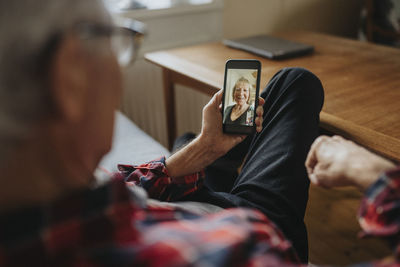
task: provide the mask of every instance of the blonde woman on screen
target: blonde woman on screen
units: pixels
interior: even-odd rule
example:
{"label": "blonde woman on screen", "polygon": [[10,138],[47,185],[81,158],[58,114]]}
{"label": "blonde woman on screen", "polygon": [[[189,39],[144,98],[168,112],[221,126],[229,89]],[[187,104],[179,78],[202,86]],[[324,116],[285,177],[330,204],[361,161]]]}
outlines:
{"label": "blonde woman on screen", "polygon": [[250,98],[252,86],[247,78],[241,77],[236,82],[233,88],[232,93],[232,97],[235,104],[227,107],[224,113],[224,123],[230,124],[252,125],[253,122],[252,119],[254,111],[253,105],[250,105]]}

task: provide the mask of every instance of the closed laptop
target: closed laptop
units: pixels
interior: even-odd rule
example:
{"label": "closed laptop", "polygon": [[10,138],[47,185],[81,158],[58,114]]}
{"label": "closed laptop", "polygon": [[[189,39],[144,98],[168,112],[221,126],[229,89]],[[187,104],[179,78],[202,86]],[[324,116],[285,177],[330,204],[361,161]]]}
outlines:
{"label": "closed laptop", "polygon": [[291,41],[270,36],[264,35],[258,35],[244,38],[236,39],[227,39],[223,41],[224,44],[230,47],[242,50],[253,53],[260,56],[272,59],[281,59],[298,56],[306,54],[313,52],[314,48],[313,46],[301,43]]}

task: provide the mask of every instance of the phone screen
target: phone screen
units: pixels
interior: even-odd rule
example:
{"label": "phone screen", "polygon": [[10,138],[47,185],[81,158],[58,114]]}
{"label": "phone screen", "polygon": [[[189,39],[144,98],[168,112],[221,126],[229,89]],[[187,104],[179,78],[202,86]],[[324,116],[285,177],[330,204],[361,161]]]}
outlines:
{"label": "phone screen", "polygon": [[240,133],[247,134],[253,132],[255,121],[255,115],[256,105],[258,105],[258,101],[259,68],[240,68],[240,63],[233,66],[236,68],[230,68],[228,63],[225,73],[224,98],[223,101],[223,125],[224,132],[233,133]]}

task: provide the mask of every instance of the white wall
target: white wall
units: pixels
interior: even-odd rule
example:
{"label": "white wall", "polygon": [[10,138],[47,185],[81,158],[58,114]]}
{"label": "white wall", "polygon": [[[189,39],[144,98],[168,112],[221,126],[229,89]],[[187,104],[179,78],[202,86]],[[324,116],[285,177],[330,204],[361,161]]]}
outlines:
{"label": "white wall", "polygon": [[[167,147],[167,129],[161,68],[144,60],[142,54],[157,50],[163,50],[206,42],[214,42],[222,39],[222,7],[221,0],[211,4],[193,7],[183,6],[165,10],[138,10],[114,15],[118,17],[125,17],[137,19],[145,23],[148,29],[148,33],[140,50],[140,56],[133,66],[124,69],[124,88],[121,106],[121,110],[142,129],[149,134],[163,145]],[[181,134],[188,131],[199,132],[201,125],[201,114],[202,108],[208,101],[210,97],[181,86],[176,86],[177,133]]]}
{"label": "white wall", "polygon": [[304,30],[322,32],[338,35],[352,37],[356,37],[361,7],[365,0],[245,0],[225,0],[224,5],[223,30],[225,38],[230,38],[241,37],[249,35],[279,31]]}

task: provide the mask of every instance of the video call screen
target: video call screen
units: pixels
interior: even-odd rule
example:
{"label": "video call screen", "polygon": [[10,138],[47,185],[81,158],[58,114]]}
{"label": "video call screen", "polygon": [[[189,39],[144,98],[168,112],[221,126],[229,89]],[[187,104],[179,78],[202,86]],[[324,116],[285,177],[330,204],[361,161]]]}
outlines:
{"label": "video call screen", "polygon": [[227,72],[224,105],[224,109],[223,124],[234,124],[248,126],[252,126],[255,112],[255,106],[257,69],[228,69]]}

